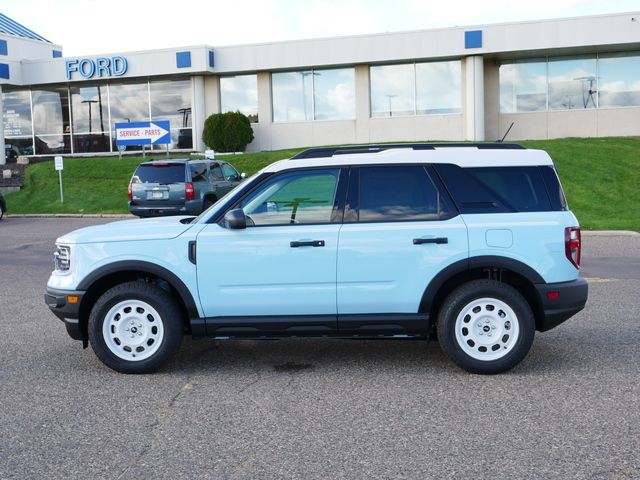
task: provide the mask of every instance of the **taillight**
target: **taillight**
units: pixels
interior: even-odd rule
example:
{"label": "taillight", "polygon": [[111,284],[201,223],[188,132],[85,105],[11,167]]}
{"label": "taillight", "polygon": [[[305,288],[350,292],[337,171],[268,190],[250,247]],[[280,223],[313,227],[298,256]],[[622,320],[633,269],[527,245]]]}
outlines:
{"label": "taillight", "polygon": [[581,231],[579,227],[566,227],[565,230],[565,252],[568,259],[576,268],[580,268],[581,254]]}
{"label": "taillight", "polygon": [[193,200],[194,196],[194,191],[193,184],[190,182],[186,182],[185,185],[185,197],[187,201]]}
{"label": "taillight", "polygon": [[133,200],[132,190],[132,186],[131,183],[129,183],[128,188],[128,200],[131,201]]}

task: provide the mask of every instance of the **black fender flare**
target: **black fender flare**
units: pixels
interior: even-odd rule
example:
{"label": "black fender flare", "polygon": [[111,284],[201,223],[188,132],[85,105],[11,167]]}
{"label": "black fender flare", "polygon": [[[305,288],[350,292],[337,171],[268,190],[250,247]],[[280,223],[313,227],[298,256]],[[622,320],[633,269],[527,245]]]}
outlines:
{"label": "black fender flare", "polygon": [[531,267],[520,261],[506,257],[496,256],[477,256],[457,261],[440,271],[429,283],[424,291],[421,303],[421,309],[429,310],[438,292],[444,283],[456,275],[465,271],[481,268],[493,267],[512,271],[527,279],[532,284],[544,284],[546,283],[540,274]]}
{"label": "black fender flare", "polygon": [[185,306],[188,314],[190,318],[200,318],[196,304],[190,291],[179,277],[172,272],[165,268],[153,263],[143,261],[129,260],[125,260],[108,264],[93,271],[82,280],[76,290],[88,290],[94,283],[107,276],[120,272],[132,271],[152,274],[161,278],[170,284],[173,289],[177,292]]}

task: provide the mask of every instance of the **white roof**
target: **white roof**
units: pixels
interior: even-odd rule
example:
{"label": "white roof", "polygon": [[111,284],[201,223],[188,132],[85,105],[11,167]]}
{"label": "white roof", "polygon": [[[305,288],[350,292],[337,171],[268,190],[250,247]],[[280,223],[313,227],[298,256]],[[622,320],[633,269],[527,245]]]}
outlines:
{"label": "white roof", "polygon": [[461,167],[531,166],[553,165],[553,161],[545,151],[539,150],[517,149],[478,149],[474,147],[446,147],[431,150],[395,149],[389,149],[378,152],[350,154],[339,154],[331,157],[285,160],[280,161],[270,165],[262,171],[267,172],[277,172],[294,168],[331,166],[364,165],[444,163],[457,165]]}

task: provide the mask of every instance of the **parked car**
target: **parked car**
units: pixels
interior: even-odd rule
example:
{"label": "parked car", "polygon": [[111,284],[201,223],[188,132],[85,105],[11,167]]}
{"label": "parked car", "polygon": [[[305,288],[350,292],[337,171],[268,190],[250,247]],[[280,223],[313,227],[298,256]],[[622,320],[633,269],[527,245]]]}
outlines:
{"label": "parked car", "polygon": [[499,144],[420,144],[317,148],[266,167],[200,216],[127,221],[81,229],[56,240],[55,269],[49,279],[44,301],[65,324],[70,336],[89,344],[104,364],[119,372],[138,373],[156,371],[178,350],[184,333],[214,339],[300,337],[379,338],[428,338],[435,329],[442,349],[455,364],[470,372],[489,374],[503,372],[520,363],[532,345],[534,332],[552,329],[584,308],[587,298],[587,283],[580,277],[581,235],[577,219],[568,208],[553,162],[546,152]]}
{"label": "parked car", "polygon": [[128,186],[129,211],[136,216],[143,217],[166,215],[197,215],[211,206],[220,198],[240,183],[246,175],[240,173],[231,165],[222,161],[182,159],[184,160],[158,160],[142,163],[136,169]]}
{"label": "parked car", "polygon": [[6,203],[1,193],[0,194],[0,220],[3,218],[4,214],[6,211]]}

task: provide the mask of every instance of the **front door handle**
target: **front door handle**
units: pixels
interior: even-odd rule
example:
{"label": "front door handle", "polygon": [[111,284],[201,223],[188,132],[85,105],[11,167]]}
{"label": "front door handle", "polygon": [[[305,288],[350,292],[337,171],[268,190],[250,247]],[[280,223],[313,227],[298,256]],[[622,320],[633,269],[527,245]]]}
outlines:
{"label": "front door handle", "polygon": [[290,247],[295,248],[307,246],[318,247],[324,247],[325,245],[325,241],[323,240],[311,240],[309,241],[291,241],[290,243]]}
{"label": "front door handle", "polygon": [[439,244],[448,244],[448,238],[446,237],[436,237],[434,238],[415,238],[413,239],[413,243],[414,245],[418,245],[430,243]]}

